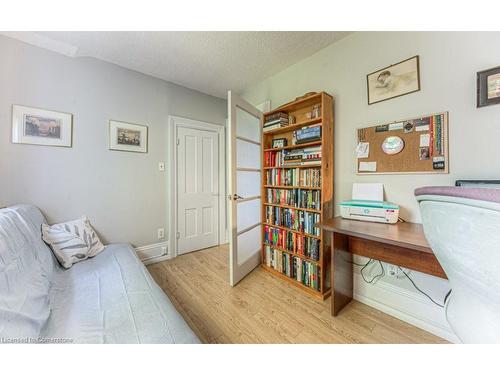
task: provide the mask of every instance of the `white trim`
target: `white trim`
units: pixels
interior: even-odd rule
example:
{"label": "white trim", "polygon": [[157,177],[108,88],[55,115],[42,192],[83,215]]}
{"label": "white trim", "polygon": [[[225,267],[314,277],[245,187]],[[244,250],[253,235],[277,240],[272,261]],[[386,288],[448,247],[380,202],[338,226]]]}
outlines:
{"label": "white trim", "polygon": [[168,142],[169,148],[169,173],[167,173],[169,180],[167,184],[169,190],[167,202],[169,203],[167,210],[169,221],[169,238],[168,240],[170,252],[170,257],[173,258],[177,256],[177,240],[176,236],[177,228],[177,153],[177,130],[179,126],[187,128],[213,131],[217,133],[219,138],[219,226],[218,241],[219,245],[227,242],[226,230],[225,226],[227,213],[226,212],[226,159],[225,126],[222,124],[211,123],[175,116],[169,116]]}
{"label": "white trim", "polygon": [[358,301],[377,309],[385,313],[454,343],[459,343],[460,341],[457,336],[453,333],[446,320],[444,309],[434,305],[419,293],[412,292],[380,280],[373,284],[366,284],[359,273],[354,273],[354,289],[353,298]]}
{"label": "white trim", "polygon": [[2,31],[0,34],[23,42],[34,46],[55,52],[64,55],[71,57],[76,57],[78,52],[79,48],[71,44],[55,40],[35,32],[27,31]]}
{"label": "white trim", "polygon": [[161,242],[157,243],[138,247],[135,248],[136,253],[144,264],[146,265],[158,262],[169,259],[170,255],[168,251],[168,242]]}

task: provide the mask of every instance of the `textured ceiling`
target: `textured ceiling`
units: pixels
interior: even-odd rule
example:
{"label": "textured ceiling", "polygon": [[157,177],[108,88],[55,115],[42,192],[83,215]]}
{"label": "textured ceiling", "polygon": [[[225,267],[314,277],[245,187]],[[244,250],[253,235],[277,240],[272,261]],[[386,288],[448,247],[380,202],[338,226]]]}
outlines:
{"label": "textured ceiling", "polygon": [[94,57],[106,61],[209,94],[220,97],[225,97],[228,89],[239,93],[245,88],[262,80],[311,55],[348,34],[347,32],[38,32],[30,39],[43,41],[40,46],[49,49],[51,44],[59,48],[61,53],[71,51],[70,55]]}

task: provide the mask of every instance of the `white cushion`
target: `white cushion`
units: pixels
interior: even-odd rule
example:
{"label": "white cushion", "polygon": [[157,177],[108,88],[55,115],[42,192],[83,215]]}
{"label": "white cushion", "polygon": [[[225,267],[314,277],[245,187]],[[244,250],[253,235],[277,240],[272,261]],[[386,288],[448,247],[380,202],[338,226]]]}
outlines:
{"label": "white cushion", "polygon": [[84,217],[73,221],[51,225],[42,224],[42,238],[48,244],[63,267],[70,268],[73,264],[94,256],[101,252],[105,248],[92,227],[88,218]]}

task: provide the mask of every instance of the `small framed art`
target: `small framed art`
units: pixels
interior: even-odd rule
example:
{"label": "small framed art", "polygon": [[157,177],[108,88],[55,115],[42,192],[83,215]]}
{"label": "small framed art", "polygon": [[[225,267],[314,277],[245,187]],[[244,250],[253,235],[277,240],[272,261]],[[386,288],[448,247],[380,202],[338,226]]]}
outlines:
{"label": "small framed art", "polygon": [[500,104],[500,66],[498,67],[478,72],[477,75],[477,107],[481,107],[496,104]]}
{"label": "small framed art", "polygon": [[66,147],[72,147],[72,114],[18,105],[13,105],[12,118],[12,143],[39,145]]}
{"label": "small framed art", "polygon": [[415,92],[420,90],[420,76],[419,57],[418,55],[376,71],[367,75],[368,105],[372,104]]}
{"label": "small framed art", "polygon": [[135,124],[124,122],[110,120],[109,125],[109,149],[112,150],[146,153],[147,153],[148,139],[148,127],[144,125]]}
{"label": "small framed art", "polygon": [[272,148],[279,148],[286,147],[287,145],[287,139],[285,138],[279,138],[277,139],[273,139],[272,142]]}

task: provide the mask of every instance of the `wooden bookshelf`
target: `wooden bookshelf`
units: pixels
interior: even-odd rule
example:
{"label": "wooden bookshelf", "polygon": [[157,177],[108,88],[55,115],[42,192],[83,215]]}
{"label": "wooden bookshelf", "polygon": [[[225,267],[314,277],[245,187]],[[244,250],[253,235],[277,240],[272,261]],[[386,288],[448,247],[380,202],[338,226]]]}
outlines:
{"label": "wooden bookshelf", "polygon": [[[282,210],[292,210],[293,215],[313,215],[321,221],[333,218],[333,188],[334,162],[333,135],[334,131],[333,116],[333,97],[325,92],[321,92],[289,103],[264,114],[262,123],[263,129],[262,182],[262,265],[263,269],[296,286],[301,290],[321,299],[327,298],[330,294],[330,271],[331,249],[330,236],[325,236],[322,229],[317,235],[294,229],[274,222],[274,212],[268,223],[267,210],[279,210],[281,216]],[[299,276],[300,280],[276,269],[267,265],[266,246],[271,251],[279,251],[279,259],[286,255],[292,271],[295,262],[308,262],[316,268],[320,287],[316,288],[304,284],[306,281]],[[302,253],[294,252],[293,247],[288,248],[272,242],[266,244],[266,229],[290,232],[289,236],[306,241],[319,241],[319,256],[314,259]],[[281,157],[290,152],[298,152],[302,149],[318,148],[321,150],[321,160],[318,164],[302,165],[266,165],[266,155],[273,153],[282,153]],[[276,201],[268,202],[268,189],[280,189],[282,194],[295,194],[300,189],[302,194],[320,194],[320,206],[316,208],[306,207],[301,207],[299,201],[292,204],[283,204]],[[299,176],[303,173],[309,173],[309,169],[319,170],[321,182],[319,186],[305,186],[299,177],[297,185],[279,184],[274,181],[267,181],[267,173],[295,173]],[[294,132],[306,126],[321,126],[321,138],[301,144],[294,144]],[[265,132],[264,125],[268,116],[281,112],[295,117],[295,123]],[[287,141],[286,147],[272,148],[272,140],[284,137]],[[320,115],[315,118],[309,118],[307,114],[312,112],[313,106],[320,105]],[[275,266],[281,269],[281,263]]]}

